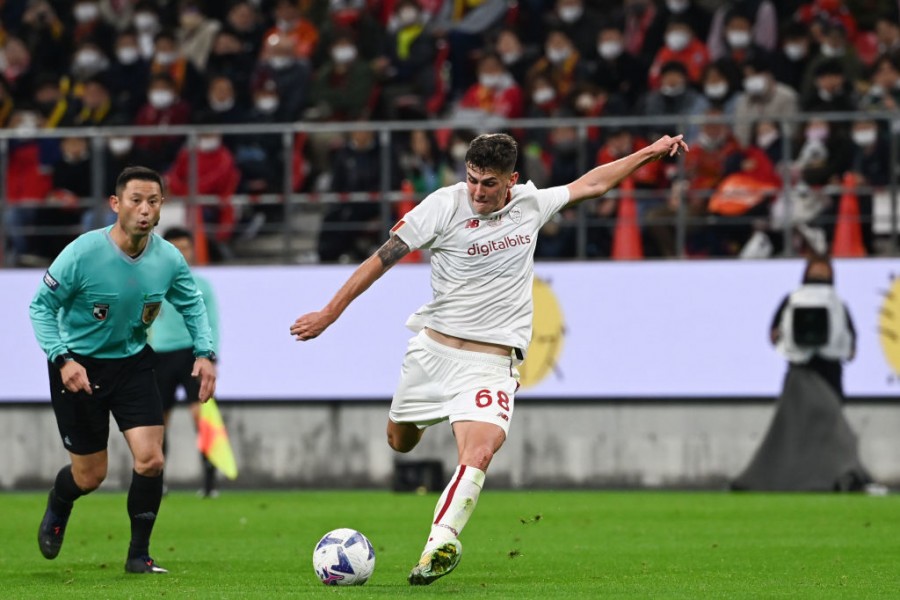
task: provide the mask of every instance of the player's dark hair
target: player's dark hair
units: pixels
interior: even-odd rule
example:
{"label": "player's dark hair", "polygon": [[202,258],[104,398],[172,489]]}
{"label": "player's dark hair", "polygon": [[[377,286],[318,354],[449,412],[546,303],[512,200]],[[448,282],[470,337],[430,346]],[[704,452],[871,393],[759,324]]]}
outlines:
{"label": "player's dark hair", "polygon": [[124,169],[117,178],[115,186],[115,194],[120,197],[128,182],[134,180],[154,182],[158,184],[160,188],[161,196],[165,195],[164,187],[162,178],[156,171],[146,167],[138,166],[131,166]]}
{"label": "player's dark hair", "polygon": [[164,232],[163,237],[166,241],[171,241],[181,239],[186,239],[193,243],[193,235],[187,228],[177,227],[170,227]]}
{"label": "player's dark hair", "polygon": [[465,157],[466,163],[482,171],[491,171],[504,174],[511,173],[515,170],[518,149],[516,140],[508,134],[500,133],[478,135],[471,143]]}

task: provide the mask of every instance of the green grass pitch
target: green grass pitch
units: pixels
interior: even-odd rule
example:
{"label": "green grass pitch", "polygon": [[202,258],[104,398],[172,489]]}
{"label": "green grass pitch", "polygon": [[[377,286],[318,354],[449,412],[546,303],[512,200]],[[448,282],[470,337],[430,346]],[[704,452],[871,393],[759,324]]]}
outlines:
{"label": "green grass pitch", "polygon": [[[124,494],[99,492],[78,501],[60,557],[47,562],[37,549],[36,532],[45,504],[45,493],[0,493],[0,599],[62,598],[390,598],[407,597],[580,598],[900,598],[900,496],[662,492],[512,492],[486,490],[463,536],[464,554],[458,570],[427,588],[409,588],[405,579],[423,545],[437,496],[368,491],[342,492],[226,492],[216,500],[203,500],[183,491],[165,497],[151,548],[154,558],[172,572],[166,576],[125,575],[123,566],[129,536]],[[319,584],[310,565],[314,543],[328,530],[344,526],[359,529],[371,539],[376,550],[376,572],[366,585],[356,588],[330,588]]]}

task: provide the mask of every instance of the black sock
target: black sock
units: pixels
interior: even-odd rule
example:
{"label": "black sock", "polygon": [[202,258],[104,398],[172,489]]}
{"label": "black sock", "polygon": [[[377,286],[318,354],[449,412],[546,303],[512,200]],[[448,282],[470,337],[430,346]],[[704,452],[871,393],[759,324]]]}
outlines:
{"label": "black sock", "polygon": [[149,555],[149,542],[152,531],[161,502],[163,489],[163,479],[162,474],[154,477],[143,476],[134,471],[127,499],[127,508],[131,522],[131,540],[129,549],[128,558],[135,558]]}
{"label": "black sock", "polygon": [[72,509],[74,501],[86,493],[77,486],[72,475],[71,465],[65,465],[58,473],[52,490],[50,494],[50,508],[56,515],[63,518],[68,517]]}
{"label": "black sock", "polygon": [[215,488],[215,478],[216,468],[202,452],[200,454],[203,468],[204,480],[204,491],[208,494],[212,492]]}

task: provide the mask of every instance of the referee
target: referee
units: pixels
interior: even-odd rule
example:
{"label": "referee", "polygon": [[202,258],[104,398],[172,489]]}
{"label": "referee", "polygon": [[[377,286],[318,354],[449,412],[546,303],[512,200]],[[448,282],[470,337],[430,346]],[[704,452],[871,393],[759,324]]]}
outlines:
{"label": "referee", "polygon": [[147,343],[147,330],[158,314],[165,298],[183,315],[193,342],[193,375],[200,380],[198,399],[204,402],[214,394],[216,377],[215,358],[205,304],[184,258],[174,246],[152,233],[164,202],[163,184],[158,172],[142,167],[127,167],[118,177],[109,204],[118,217],[112,226],[82,234],[62,251],[46,272],[29,309],[36,337],[48,360],[51,400],[63,444],[72,461],[58,472],[38,534],[40,550],[48,560],[58,556],[73,504],[78,498],[98,488],[107,475],[110,412],[123,433],[133,457],[133,473],[126,506],[131,523],[131,537],[125,567],[127,573],[167,573],[150,557],[149,542],[161,501],[163,486],[163,410],[154,372],[156,356]]}

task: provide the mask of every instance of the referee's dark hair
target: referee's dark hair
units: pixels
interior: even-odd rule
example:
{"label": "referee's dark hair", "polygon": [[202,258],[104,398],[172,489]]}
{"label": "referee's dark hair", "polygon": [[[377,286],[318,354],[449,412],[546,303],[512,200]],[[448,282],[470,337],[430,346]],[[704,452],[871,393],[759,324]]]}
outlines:
{"label": "referee's dark hair", "polygon": [[188,229],[176,226],[168,228],[164,233],[162,238],[169,241],[180,239],[186,239],[193,243],[193,235]]}
{"label": "referee's dark hair", "polygon": [[122,171],[117,178],[115,186],[115,194],[120,197],[124,189],[130,180],[136,180],[154,182],[158,184],[160,188],[161,195],[165,197],[165,191],[162,177],[157,171],[143,166],[129,166]]}

